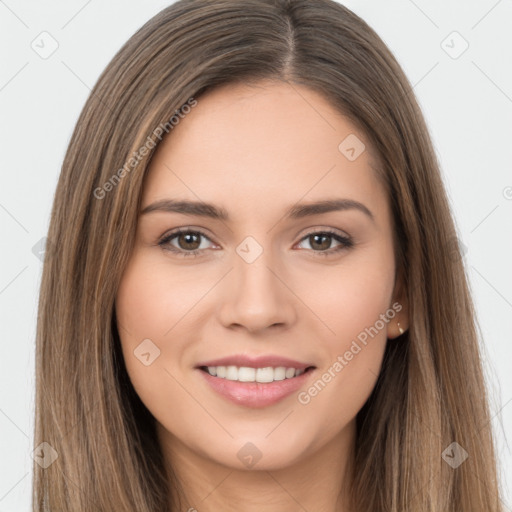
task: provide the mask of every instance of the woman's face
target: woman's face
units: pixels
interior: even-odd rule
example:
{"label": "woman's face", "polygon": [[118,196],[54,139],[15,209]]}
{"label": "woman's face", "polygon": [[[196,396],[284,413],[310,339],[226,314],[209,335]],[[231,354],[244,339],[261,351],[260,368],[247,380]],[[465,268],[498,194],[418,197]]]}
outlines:
{"label": "woman's face", "polygon": [[[257,87],[231,85],[203,95],[158,147],[146,178],[139,220],[136,243],[116,296],[116,313],[126,368],[138,396],[157,420],[159,437],[170,450],[186,452],[215,463],[238,468],[278,469],[312,456],[333,442],[352,444],[356,416],[375,386],[388,338],[398,336],[397,320],[406,328],[405,305],[395,291],[395,263],[392,239],[392,220],[387,197],[371,166],[370,148],[363,135],[321,97],[305,87],[263,82]],[[302,208],[326,200],[347,202],[336,208]],[[212,363],[211,374],[202,368],[205,363]]]}

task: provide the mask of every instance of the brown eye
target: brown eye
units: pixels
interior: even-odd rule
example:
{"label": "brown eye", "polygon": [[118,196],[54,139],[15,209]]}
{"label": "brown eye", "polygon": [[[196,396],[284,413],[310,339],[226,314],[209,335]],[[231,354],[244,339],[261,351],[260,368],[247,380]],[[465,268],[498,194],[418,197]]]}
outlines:
{"label": "brown eye", "polygon": [[200,239],[201,235],[197,233],[191,232],[185,233],[179,233],[176,238],[179,247],[186,250],[197,250],[200,245]]}
{"label": "brown eye", "polygon": [[323,234],[314,234],[309,236],[310,242],[312,247],[321,250],[326,250],[330,248],[332,237],[331,235]]}
{"label": "brown eye", "polygon": [[[354,243],[350,237],[344,236],[332,231],[320,231],[308,234],[301,241],[307,240],[309,243],[313,251],[319,255],[326,256],[331,255],[339,251],[353,247]],[[339,244],[337,247],[331,248],[331,244],[334,239]]]}
{"label": "brown eye", "polygon": [[210,240],[203,232],[185,229],[180,229],[169,234],[163,237],[158,243],[163,249],[175,253],[179,256],[196,256],[208,247],[200,248],[202,240],[203,239],[210,241]]}

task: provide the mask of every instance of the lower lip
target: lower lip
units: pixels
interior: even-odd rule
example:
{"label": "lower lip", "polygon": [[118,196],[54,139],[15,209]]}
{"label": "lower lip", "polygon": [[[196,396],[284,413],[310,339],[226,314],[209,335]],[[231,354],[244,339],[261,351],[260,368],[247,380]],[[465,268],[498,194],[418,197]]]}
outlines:
{"label": "lower lip", "polygon": [[276,403],[295,392],[299,390],[314,371],[312,368],[299,376],[269,383],[247,382],[234,381],[213,376],[207,372],[200,369],[197,370],[202,374],[206,381],[216,392],[238,405],[254,408],[262,408]]}

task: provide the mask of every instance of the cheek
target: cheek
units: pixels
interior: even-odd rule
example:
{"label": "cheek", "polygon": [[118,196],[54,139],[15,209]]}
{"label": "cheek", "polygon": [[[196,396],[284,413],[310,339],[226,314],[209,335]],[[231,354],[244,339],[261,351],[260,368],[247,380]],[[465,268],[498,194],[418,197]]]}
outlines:
{"label": "cheek", "polygon": [[[300,291],[300,295],[307,298],[305,301],[314,314],[310,316],[321,329],[322,340],[331,353],[343,350],[350,345],[351,340],[358,338],[364,341],[364,333],[376,324],[379,332],[375,337],[386,338],[387,323],[383,323],[379,316],[390,310],[395,276],[392,253],[386,258],[387,251],[371,251],[365,258],[355,258],[336,269],[330,269],[328,274],[318,276],[314,287],[311,279],[303,281],[304,285]],[[313,329],[311,324],[309,331]]]}
{"label": "cheek", "polygon": [[125,270],[117,292],[115,306],[117,323],[124,360],[129,377],[135,389],[144,402],[146,397],[156,398],[154,390],[161,388],[163,375],[162,370],[162,363],[166,357],[166,350],[163,343],[163,334],[171,329],[176,321],[173,314],[175,307],[169,300],[175,295],[168,293],[162,296],[162,291],[165,287],[165,279],[158,266],[146,264],[136,253]]}
{"label": "cheek", "polygon": [[201,280],[196,277],[192,280],[186,277],[186,273],[172,270],[166,262],[156,261],[151,257],[136,254],[125,271],[118,290],[116,300],[116,311],[118,322],[126,327],[126,339],[140,342],[143,338],[165,339],[170,336],[177,323],[198,301],[204,293],[204,285],[201,287]]}
{"label": "cheek", "polygon": [[[300,404],[304,406],[304,414],[313,416],[327,415],[334,420],[325,425],[334,432],[353,418],[364,404],[374,387],[380,370],[387,341],[387,328],[395,314],[391,304],[394,281],[394,268],[391,250],[387,252],[381,249],[372,254],[374,257],[355,260],[353,265],[348,264],[340,268],[339,273],[332,273],[329,279],[321,280],[327,284],[321,287],[310,288],[308,292],[308,304],[315,304],[315,317],[313,321],[322,333],[319,344],[319,350],[324,350],[323,366],[317,370],[317,376],[309,388],[304,389],[297,399]],[[314,324],[308,327],[309,332],[314,332]]]}
{"label": "cheek", "polygon": [[181,379],[181,365],[187,366],[190,358],[189,349],[191,332],[193,336],[196,320],[197,306],[208,287],[204,284],[208,279],[214,283],[211,275],[200,277],[197,273],[171,271],[169,264],[147,254],[135,252],[124,273],[117,292],[115,305],[117,322],[123,356],[129,377],[139,397],[151,411],[160,411],[172,395],[175,401],[183,393],[178,383],[173,379],[173,375]]}
{"label": "cheek", "polygon": [[159,338],[164,327],[162,314],[165,306],[159,294],[159,280],[149,276],[150,272],[136,261],[129,265],[124,274],[119,287],[116,298],[116,316],[124,344],[140,343],[145,338]]}

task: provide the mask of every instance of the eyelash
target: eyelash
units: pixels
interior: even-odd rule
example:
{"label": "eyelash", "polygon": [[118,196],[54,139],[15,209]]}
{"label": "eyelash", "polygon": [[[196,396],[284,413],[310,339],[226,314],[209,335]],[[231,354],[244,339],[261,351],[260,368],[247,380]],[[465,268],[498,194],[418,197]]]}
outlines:
{"label": "eyelash", "polygon": [[[185,233],[190,234],[196,234],[207,239],[211,242],[210,238],[200,230],[181,228],[166,235],[159,240],[158,244],[164,250],[172,252],[181,257],[195,257],[204,249],[199,249],[188,251],[181,250],[169,245],[169,242],[181,234]],[[300,241],[301,242],[309,237],[313,235],[326,235],[330,236],[342,244],[336,248],[323,251],[312,251],[320,256],[327,257],[343,250],[352,248],[354,244],[353,240],[349,237],[343,236],[331,230],[327,229],[326,230],[314,231],[306,234]]]}

